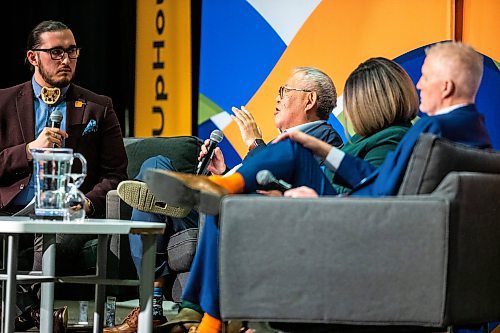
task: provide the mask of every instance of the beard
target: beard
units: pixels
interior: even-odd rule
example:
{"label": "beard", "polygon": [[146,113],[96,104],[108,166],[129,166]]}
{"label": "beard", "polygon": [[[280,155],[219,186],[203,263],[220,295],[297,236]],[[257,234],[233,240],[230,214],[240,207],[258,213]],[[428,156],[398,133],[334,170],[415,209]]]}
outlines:
{"label": "beard", "polygon": [[64,77],[60,79],[56,79],[54,74],[50,74],[45,68],[42,62],[40,61],[38,66],[40,75],[44,81],[53,87],[56,87],[61,88],[65,87],[70,83],[73,78],[74,74],[73,72],[69,75],[71,76]]}

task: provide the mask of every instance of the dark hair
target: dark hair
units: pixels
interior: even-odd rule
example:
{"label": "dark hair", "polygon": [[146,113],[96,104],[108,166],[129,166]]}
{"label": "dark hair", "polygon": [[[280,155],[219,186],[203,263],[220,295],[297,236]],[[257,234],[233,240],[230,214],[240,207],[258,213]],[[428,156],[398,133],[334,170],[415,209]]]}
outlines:
{"label": "dark hair", "polygon": [[[42,33],[49,32],[60,31],[70,29],[66,25],[61,22],[57,21],[47,20],[49,21],[44,21],[40,23],[32,30],[28,36],[26,47],[26,51],[28,51],[39,47],[41,43],[40,37]],[[34,67],[27,61],[26,61],[29,65],[31,70],[34,70]]]}

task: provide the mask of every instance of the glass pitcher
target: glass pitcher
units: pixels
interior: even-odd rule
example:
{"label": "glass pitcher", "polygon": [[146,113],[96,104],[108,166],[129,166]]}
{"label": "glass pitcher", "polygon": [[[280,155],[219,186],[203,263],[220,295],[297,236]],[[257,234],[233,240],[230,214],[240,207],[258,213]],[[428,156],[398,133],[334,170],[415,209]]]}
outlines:
{"label": "glass pitcher", "polygon": [[35,213],[36,217],[47,218],[62,219],[66,217],[68,211],[66,205],[66,200],[68,181],[72,172],[71,170],[74,158],[78,158],[81,162],[82,166],[82,175],[86,175],[87,165],[85,158],[80,153],[73,153],[73,150],[69,148],[34,148],[30,150],[33,157],[35,188]]}

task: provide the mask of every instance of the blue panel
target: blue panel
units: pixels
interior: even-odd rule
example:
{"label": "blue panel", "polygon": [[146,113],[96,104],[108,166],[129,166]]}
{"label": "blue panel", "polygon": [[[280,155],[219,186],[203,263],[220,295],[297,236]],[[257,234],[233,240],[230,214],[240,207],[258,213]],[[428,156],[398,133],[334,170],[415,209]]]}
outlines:
{"label": "blue panel", "polygon": [[200,92],[226,111],[230,111],[231,106],[245,105],[260,87],[272,70],[286,48],[285,44],[272,28],[247,1],[241,0],[224,1],[220,0],[204,0],[202,6],[202,22],[200,66]]}
{"label": "blue panel", "polygon": [[338,133],[341,137],[344,143],[347,142],[343,125],[342,125],[336,117],[331,113],[329,117],[328,122]]}
{"label": "blue panel", "polygon": [[487,129],[492,141],[493,147],[496,149],[500,149],[500,116],[499,112],[500,100],[500,71],[495,64],[492,59],[485,56],[484,61],[484,69],[482,81],[476,98],[476,104],[478,109],[485,117],[485,122]]}
{"label": "blue panel", "polygon": [[[223,139],[220,143],[219,146],[223,153],[226,165],[231,168],[240,163],[241,159],[236,151],[227,139]],[[212,131],[219,128],[211,121],[207,120],[199,126],[198,137],[202,139],[203,141],[210,137]]]}

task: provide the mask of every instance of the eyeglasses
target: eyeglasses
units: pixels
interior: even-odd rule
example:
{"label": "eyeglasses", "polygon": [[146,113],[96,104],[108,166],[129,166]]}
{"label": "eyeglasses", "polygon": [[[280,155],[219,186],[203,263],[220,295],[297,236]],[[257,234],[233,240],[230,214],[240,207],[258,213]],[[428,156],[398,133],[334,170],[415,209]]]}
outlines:
{"label": "eyeglasses", "polygon": [[313,92],[312,90],[302,89],[293,88],[282,86],[280,86],[279,89],[278,93],[280,97],[280,99],[284,99],[283,98],[286,92],[291,91],[296,91],[309,92]]}
{"label": "eyeglasses", "polygon": [[61,47],[56,47],[48,49],[32,49],[32,51],[37,51],[46,52],[50,54],[52,60],[60,60],[64,58],[64,54],[67,53],[69,58],[72,59],[76,59],[79,57],[80,51],[81,49],[75,46],[71,46],[65,49]]}

